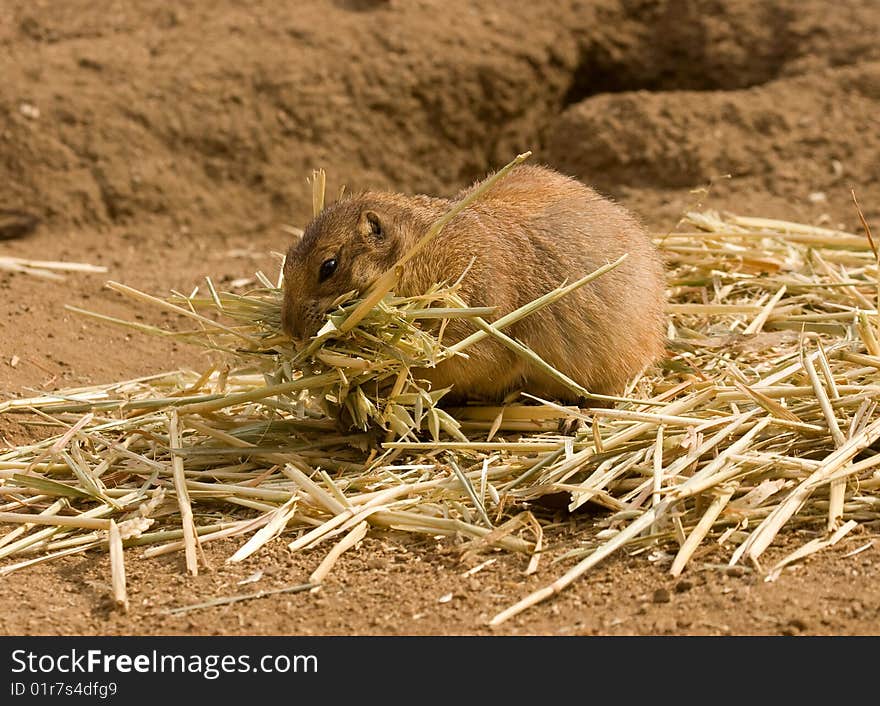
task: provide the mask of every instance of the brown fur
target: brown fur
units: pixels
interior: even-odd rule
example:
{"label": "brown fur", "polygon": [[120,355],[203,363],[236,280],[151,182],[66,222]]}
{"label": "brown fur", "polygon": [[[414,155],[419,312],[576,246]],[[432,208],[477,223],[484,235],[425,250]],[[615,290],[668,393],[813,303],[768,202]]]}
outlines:
{"label": "brown fur", "polygon": [[[456,279],[471,265],[462,283],[461,295],[472,306],[497,306],[496,319],[566,282],[570,282],[629,252],[623,264],[545,309],[509,327],[506,332],[534,350],[544,360],[594,393],[619,394],[629,379],[658,359],[664,348],[664,275],[661,260],[647,233],[626,210],[581,183],[544,167],[520,166],[447,224],[441,234],[407,265],[396,291],[403,295],[421,294],[433,283]],[[407,250],[451,204],[449,200],[368,191],[333,204],[309,224],[301,240],[290,248],[285,265],[284,327],[294,338],[313,336],[322,323],[327,308],[338,295],[355,289],[362,293]],[[417,373],[439,387],[453,385],[456,396],[499,399],[518,388],[542,397],[572,401],[575,393],[542,373],[495,340],[487,339],[467,350],[468,358],[455,358]],[[448,326],[445,342],[457,341],[473,331],[472,324],[460,321]],[[332,257],[339,261],[337,272],[323,283],[317,281],[321,263]],[[382,226],[380,235],[374,233],[376,221]]]}

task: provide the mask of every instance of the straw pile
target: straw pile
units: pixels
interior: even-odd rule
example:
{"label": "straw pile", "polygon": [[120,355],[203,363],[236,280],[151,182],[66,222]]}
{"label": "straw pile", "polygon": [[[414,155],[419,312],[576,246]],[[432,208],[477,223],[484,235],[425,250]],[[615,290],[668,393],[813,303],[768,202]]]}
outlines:
{"label": "straw pile", "polygon": [[[362,300],[341,300],[317,340],[304,351],[294,352],[280,331],[280,283],[258,274],[262,288],[244,293],[218,292],[209,279],[204,293],[159,299],[111,282],[111,287],[137,301],[176,312],[196,325],[175,332],[119,321],[139,330],[209,347],[217,352],[215,365],[201,372],[184,371],[1,403],[0,413],[37,415],[62,430],[58,437],[0,453],[0,520],[9,528],[0,538],[1,575],[58,556],[95,548],[111,551],[115,599],[126,605],[122,547],[140,547],[145,557],[183,550],[189,572],[198,572],[202,543],[235,536],[241,541],[228,561],[241,561],[283,533],[294,552],[320,547],[327,559],[300,589],[320,583],[341,553],[358,542],[370,526],[459,538],[468,556],[500,549],[525,554],[528,572],[537,571],[541,555],[571,566],[558,580],[494,617],[495,625],[562,589],[619,548],[665,555],[673,575],[710,552],[732,563],[748,560],[771,578],[793,561],[837,542],[858,526],[880,522],[880,456],[870,448],[880,437],[880,343],[877,336],[878,261],[869,237],[784,222],[692,212],[679,231],[657,237],[669,263],[670,356],[663,366],[636,381],[615,406],[577,409],[528,398],[503,407],[440,408],[443,391],[426,391],[412,371],[467,349],[442,344],[443,320],[468,317],[480,335],[504,338],[503,323],[485,324],[488,310],[459,298],[455,283],[441,283],[418,298],[393,295],[394,271]],[[534,501],[567,492],[571,512],[590,502],[608,512],[583,520],[583,544],[564,555],[553,549],[553,523]],[[780,531],[788,527],[813,528],[816,538],[773,566],[762,567],[759,559]],[[514,316],[524,316],[602,272],[553,292]]]}

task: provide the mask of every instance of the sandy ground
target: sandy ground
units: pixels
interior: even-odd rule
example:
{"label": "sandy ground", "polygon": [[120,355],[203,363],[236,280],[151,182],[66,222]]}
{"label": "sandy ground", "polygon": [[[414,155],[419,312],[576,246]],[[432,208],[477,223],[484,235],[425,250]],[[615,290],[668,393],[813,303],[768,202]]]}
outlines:
{"label": "sandy ground", "polygon": [[[159,2],[8,1],[0,22],[0,208],[29,212],[41,222],[28,236],[0,241],[0,255],[84,261],[109,267],[109,275],[69,275],[62,283],[0,271],[0,395],[11,397],[68,386],[111,381],[201,363],[201,353],[85,321],[62,308],[69,303],[119,315],[131,308],[102,284],[109,277],[155,293],[189,289],[207,274],[220,281],[274,268],[270,253],[286,246],[285,224],[303,225],[311,207],[305,178],[315,166],[329,170],[329,188],[383,187],[447,195],[529,147],[539,160],[579,177],[632,207],[654,230],[668,230],[686,209],[700,206],[858,228],[849,190],[856,189],[869,221],[880,224],[880,44],[880,11],[871,0],[753,2],[711,1],[501,3],[357,0],[289,4],[183,1],[171,8]],[[282,542],[235,568],[223,565],[232,545],[208,545],[213,570],[195,579],[183,576],[182,556],[143,560],[132,550],[127,556],[133,610],[125,617],[108,608],[108,557],[89,553],[0,578],[0,599],[17,610],[0,612],[0,632],[8,634],[320,634],[483,633],[492,614],[556,576],[567,565],[544,561],[537,575],[525,579],[523,559],[504,555],[470,578],[453,543],[373,533],[357,551],[345,556],[319,594],[282,595],[170,618],[163,610],[224,595],[300,583],[321,560],[321,552],[291,557]],[[768,584],[753,571],[726,573],[713,553],[678,581],[644,555],[613,558],[562,595],[505,625],[499,632],[541,634],[700,633],[880,633],[877,547],[846,557],[874,539],[864,531]],[[25,416],[0,416],[0,445],[23,443],[44,433]],[[589,518],[575,517],[555,543],[559,553],[577,544]],[[261,569],[258,583],[237,585]],[[788,535],[791,547],[810,536]]]}

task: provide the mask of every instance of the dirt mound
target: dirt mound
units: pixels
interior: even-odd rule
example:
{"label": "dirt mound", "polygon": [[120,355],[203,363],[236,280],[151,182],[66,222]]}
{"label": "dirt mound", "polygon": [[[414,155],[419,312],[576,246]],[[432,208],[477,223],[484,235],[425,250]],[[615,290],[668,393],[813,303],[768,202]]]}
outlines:
{"label": "dirt mound", "polygon": [[756,187],[776,194],[797,197],[851,183],[874,189],[880,187],[880,167],[876,158],[880,145],[876,114],[880,108],[880,62],[778,80],[760,87],[731,91],[633,92],[595,96],[567,109],[549,131],[546,152],[548,159],[558,167],[611,192],[621,185],[665,189],[701,186],[719,175],[730,174],[735,180],[748,179]]}
{"label": "dirt mound", "polygon": [[[740,89],[778,78],[880,57],[876,36],[879,12],[870,0],[842,0],[831,14],[823,1],[700,0],[568,2],[505,5],[503,10],[467,2],[304,2],[285,8],[264,0],[244,8],[228,0],[210,5],[196,0],[159,8],[146,3],[26,2],[15,0],[0,20],[1,71],[0,110],[5,127],[0,136],[0,207],[27,209],[55,225],[91,226],[160,220],[207,231],[253,231],[279,221],[301,222],[309,213],[303,180],[313,167],[327,167],[333,186],[344,181],[355,188],[380,185],[411,191],[450,193],[527,147],[540,149],[546,134],[554,146],[549,155],[561,164],[556,116],[567,105],[607,92]],[[618,167],[595,177],[611,187],[649,178]],[[663,134],[644,153],[665,158]],[[687,144],[711,142],[712,136],[696,133]],[[579,138],[578,153],[591,151],[593,142]],[[583,173],[597,162],[587,158],[574,171]],[[653,163],[647,174],[662,173],[666,167]],[[647,113],[655,101],[642,96]],[[651,129],[640,140],[655,139]]]}
{"label": "dirt mound", "polygon": [[868,0],[847,1],[836,6],[832,14],[825,2],[786,0],[770,3],[759,0],[624,0],[598,10],[598,25],[589,27],[586,33],[578,32],[580,57],[566,100],[569,104],[600,93],[640,90],[660,91],[683,90],[732,90],[765,83],[780,77],[798,74],[880,58],[880,49],[869,37],[880,25],[877,7]]}

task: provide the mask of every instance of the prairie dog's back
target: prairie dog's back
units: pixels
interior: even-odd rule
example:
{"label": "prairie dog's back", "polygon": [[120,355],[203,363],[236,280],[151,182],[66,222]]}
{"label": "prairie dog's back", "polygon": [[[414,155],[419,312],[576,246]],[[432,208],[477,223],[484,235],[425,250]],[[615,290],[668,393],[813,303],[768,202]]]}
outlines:
{"label": "prairie dog's back", "polygon": [[[644,228],[624,208],[577,181],[545,168],[521,165],[449,224],[423,256],[424,279],[458,276],[474,260],[463,282],[463,295],[471,304],[498,306],[498,317],[531,301],[564,283],[574,281],[627,253],[624,263],[539,313],[522,320],[507,330],[549,363],[591,391],[606,394],[620,393],[628,380],[660,357],[664,347],[664,273],[661,259]],[[436,380],[438,384],[460,376],[458,385],[486,391],[494,398],[522,383],[527,391],[570,401],[574,396],[570,390],[536,373],[494,340],[480,379],[467,371],[481,366],[449,361],[450,372]],[[493,355],[516,372],[509,381],[492,369]],[[410,282],[416,290],[429,282]]]}

